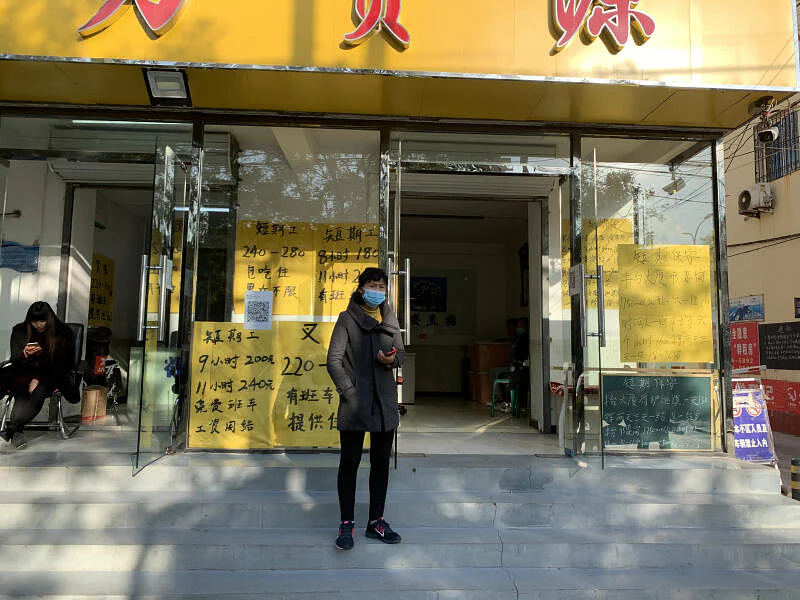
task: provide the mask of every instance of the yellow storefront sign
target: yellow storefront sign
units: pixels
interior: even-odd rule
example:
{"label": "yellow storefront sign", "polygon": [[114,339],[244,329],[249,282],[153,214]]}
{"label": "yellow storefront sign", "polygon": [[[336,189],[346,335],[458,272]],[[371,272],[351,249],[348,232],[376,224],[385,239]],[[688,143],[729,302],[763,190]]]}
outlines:
{"label": "yellow storefront sign", "polygon": [[710,363],[714,361],[711,298],[711,260],[709,247],[704,245],[669,245],[646,247],[622,244],[619,248],[619,314],[621,341],[620,361],[625,362],[687,363]]}
{"label": "yellow storefront sign", "polygon": [[[756,7],[750,0],[642,0],[637,3],[590,3],[585,0],[519,0],[488,3],[484,0],[403,1],[401,13],[390,13],[388,0],[381,12],[360,15],[355,0],[238,0],[226,3],[209,0],[116,1],[115,22],[109,28],[93,27],[90,20],[104,5],[104,0],[72,0],[68,2],[0,2],[0,101],[150,106],[141,71],[142,64],[186,68],[193,106],[200,108],[464,118],[726,127],[735,127],[748,118],[747,105],[768,90],[780,101],[798,86],[794,3],[789,0],[765,0]],[[169,8],[183,8],[179,18],[171,18]],[[625,85],[593,85],[612,81]]]}

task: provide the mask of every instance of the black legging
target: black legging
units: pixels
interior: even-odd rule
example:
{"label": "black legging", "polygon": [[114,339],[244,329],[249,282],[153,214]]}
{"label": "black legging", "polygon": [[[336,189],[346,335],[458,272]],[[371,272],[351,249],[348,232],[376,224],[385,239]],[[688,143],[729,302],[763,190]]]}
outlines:
{"label": "black legging", "polygon": [[41,410],[46,399],[50,394],[46,386],[40,382],[33,392],[29,392],[29,383],[18,384],[10,389],[15,399],[12,412],[9,420],[7,423],[7,434],[10,436],[17,432],[22,432],[23,428],[31,421],[32,421]]}
{"label": "black legging", "polygon": [[[342,521],[355,521],[355,501],[357,472],[362,456],[365,433],[356,431],[340,431],[341,450],[337,484]],[[369,520],[373,521],[383,516],[388,486],[389,467],[394,434],[393,430],[386,432],[370,432],[370,468],[369,485],[370,497]]]}

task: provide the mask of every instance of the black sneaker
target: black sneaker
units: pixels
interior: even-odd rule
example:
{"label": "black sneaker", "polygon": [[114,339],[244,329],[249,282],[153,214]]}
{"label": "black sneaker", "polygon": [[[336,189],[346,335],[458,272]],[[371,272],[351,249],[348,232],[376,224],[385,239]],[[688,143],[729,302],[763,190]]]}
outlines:
{"label": "black sneaker", "polygon": [[354,542],[352,533],[355,524],[351,521],[343,521],[340,526],[338,531],[338,535],[335,542],[336,547],[341,550],[349,550],[353,548]]}
{"label": "black sneaker", "polygon": [[382,516],[381,518],[369,524],[366,529],[366,537],[379,540],[388,544],[396,544],[401,542],[401,536],[395,532],[385,520]]}
{"label": "black sneaker", "polygon": [[17,432],[12,435],[11,442],[12,446],[17,449],[22,449],[28,446],[27,441],[24,436],[21,432]]}

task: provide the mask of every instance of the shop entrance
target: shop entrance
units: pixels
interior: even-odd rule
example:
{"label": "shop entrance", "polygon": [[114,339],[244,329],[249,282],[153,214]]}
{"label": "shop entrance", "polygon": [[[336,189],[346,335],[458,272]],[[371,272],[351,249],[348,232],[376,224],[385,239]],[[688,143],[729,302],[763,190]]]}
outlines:
{"label": "shop entrance", "polygon": [[[389,195],[390,222],[387,255],[408,350],[400,403],[408,410],[401,423],[400,447],[403,451],[403,433],[465,433],[473,436],[487,433],[530,434],[554,432],[557,417],[549,387],[551,356],[550,323],[550,288],[561,276],[559,267],[548,257],[559,258],[560,231],[551,231],[551,214],[560,215],[562,192],[571,170],[565,160],[569,142],[560,138],[518,138],[499,136],[440,136],[406,133],[395,140]],[[505,451],[534,452],[537,441],[517,439]]]}

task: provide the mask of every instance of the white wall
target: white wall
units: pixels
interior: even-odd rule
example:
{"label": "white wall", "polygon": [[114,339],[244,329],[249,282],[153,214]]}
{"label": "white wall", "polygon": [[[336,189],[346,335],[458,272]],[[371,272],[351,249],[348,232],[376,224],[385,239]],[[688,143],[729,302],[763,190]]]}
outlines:
{"label": "white wall", "polygon": [[87,328],[91,281],[92,253],[94,242],[94,226],[97,191],[89,189],[76,189],[72,223],[72,243],[70,251],[70,264],[68,290],[67,321],[77,323],[81,323]]}
{"label": "white wall", "polygon": [[22,214],[20,218],[5,218],[2,222],[2,239],[26,245],[40,244],[38,272],[22,273],[6,268],[0,269],[0,313],[3,317],[0,321],[0,343],[3,349],[0,356],[5,357],[8,353],[7,344],[12,326],[22,321],[31,303],[40,300],[47,301],[57,311],[63,214],[63,205],[65,186],[61,179],[50,171],[46,162],[38,161],[11,161],[7,173],[5,193],[5,212],[20,210]]}

